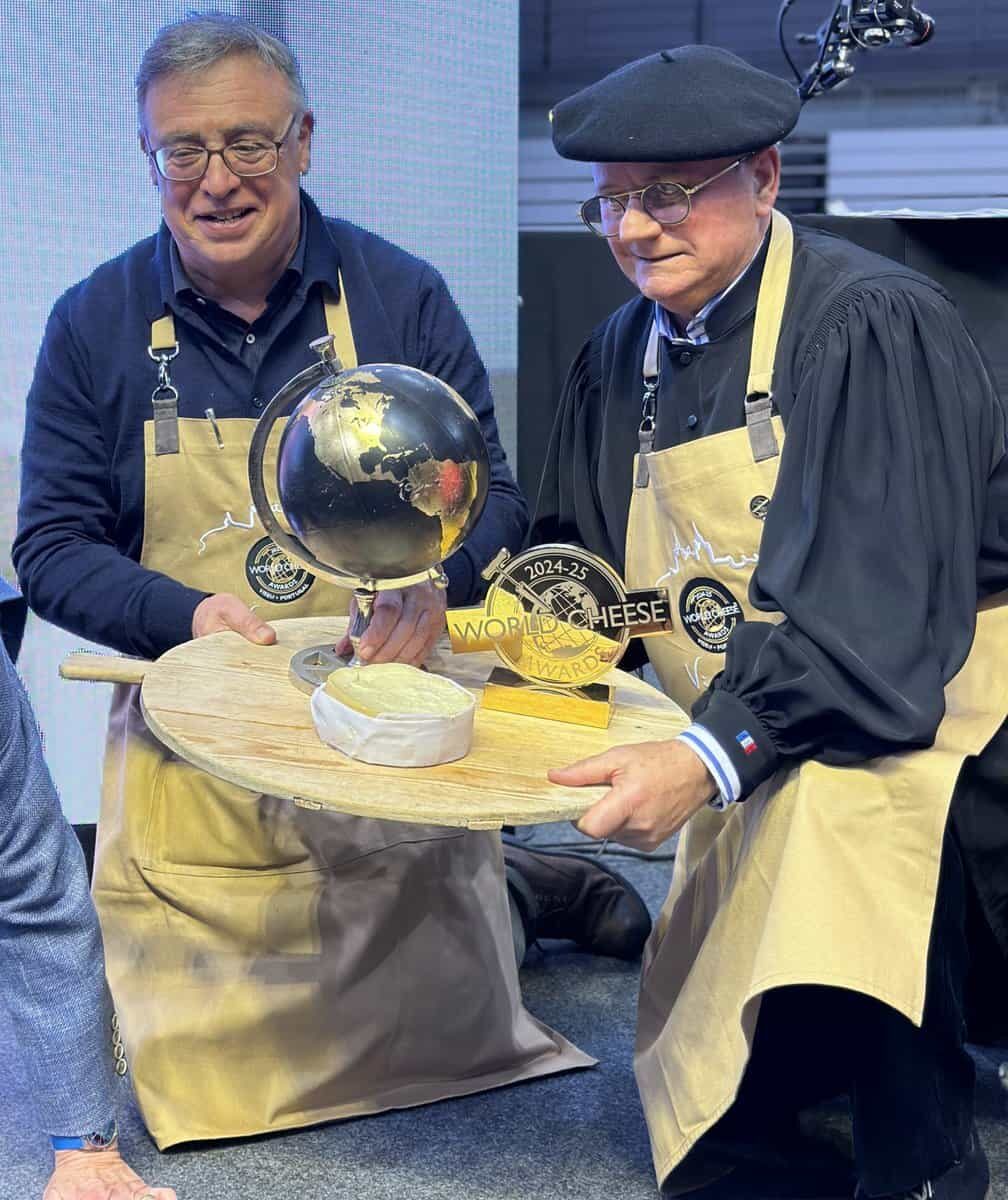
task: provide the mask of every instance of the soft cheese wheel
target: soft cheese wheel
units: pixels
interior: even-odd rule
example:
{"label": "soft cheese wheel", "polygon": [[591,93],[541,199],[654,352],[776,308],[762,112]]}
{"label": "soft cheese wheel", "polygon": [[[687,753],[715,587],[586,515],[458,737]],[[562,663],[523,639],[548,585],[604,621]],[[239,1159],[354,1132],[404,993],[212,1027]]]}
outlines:
{"label": "soft cheese wheel", "polygon": [[316,730],[322,740],[348,757],[369,763],[408,767],[431,766],[456,760],[468,753],[473,734],[475,702],[471,693],[451,680],[404,664],[378,664],[338,669],[312,694],[311,705]]}

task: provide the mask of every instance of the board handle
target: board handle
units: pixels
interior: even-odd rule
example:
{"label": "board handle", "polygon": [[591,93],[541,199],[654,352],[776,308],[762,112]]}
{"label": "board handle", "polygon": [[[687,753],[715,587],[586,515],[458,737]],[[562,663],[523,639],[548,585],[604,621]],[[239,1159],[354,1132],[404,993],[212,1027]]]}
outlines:
{"label": "board handle", "polygon": [[60,663],[59,674],[63,679],[118,683],[137,684],[142,682],[148,667],[152,664],[149,660],[88,652],[73,652]]}

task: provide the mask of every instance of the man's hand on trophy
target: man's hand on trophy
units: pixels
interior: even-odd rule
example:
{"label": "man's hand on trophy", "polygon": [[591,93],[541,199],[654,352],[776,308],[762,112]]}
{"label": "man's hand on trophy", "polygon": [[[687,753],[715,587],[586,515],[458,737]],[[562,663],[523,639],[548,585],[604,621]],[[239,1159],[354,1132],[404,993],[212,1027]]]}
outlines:
{"label": "man's hand on trophy", "polygon": [[270,645],[276,642],[276,631],[260,618],[236,595],[221,593],[206,597],[195,609],[192,620],[192,635],[196,638],[224,630],[233,630],[251,642],[261,645]]}
{"label": "man's hand on trophy", "polygon": [[697,755],[681,741],[670,740],[615,747],[606,752],[548,772],[549,779],[556,784],[575,787],[610,784],[609,791],[575,824],[580,831],[593,838],[608,838],[641,850],[652,851],[680,828],[690,816],[704,806],[717,791],[713,778]]}
{"label": "man's hand on trophy", "polygon": [[[358,647],[359,657],[366,663],[400,662],[419,667],[425,662],[445,628],[446,590],[426,581],[406,588],[379,591],[375,599],[371,619]],[[337,654],[344,655],[350,652],[350,638],[345,637],[336,647]],[[356,600],[351,601],[351,621],[356,611]]]}

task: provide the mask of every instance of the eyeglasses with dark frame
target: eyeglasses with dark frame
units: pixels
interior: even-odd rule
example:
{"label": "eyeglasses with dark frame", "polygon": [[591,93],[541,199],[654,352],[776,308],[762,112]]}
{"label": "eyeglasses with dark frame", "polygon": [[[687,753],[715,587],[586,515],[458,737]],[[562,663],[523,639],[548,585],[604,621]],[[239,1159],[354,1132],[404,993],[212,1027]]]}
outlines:
{"label": "eyeglasses with dark frame", "polygon": [[712,176],[692,186],[666,181],[655,181],[639,189],[614,194],[594,196],[582,203],[579,212],[582,220],[594,234],[607,238],[618,238],[621,220],[633,198],[638,196],[642,208],[647,215],[664,227],[682,224],[690,215],[693,196],[730,172],[753,155],[746,154]]}
{"label": "eyeglasses with dark frame", "polygon": [[219,154],[226,166],[234,175],[245,178],[267,175],[276,171],[279,165],[281,148],[291,133],[298,115],[296,110],[279,140],[273,140],[254,135],[245,135],[219,149],[213,150],[199,144],[177,143],[164,146],[155,151],[147,150],[161,178],[174,182],[194,182],[203,178],[209,168],[212,157]]}

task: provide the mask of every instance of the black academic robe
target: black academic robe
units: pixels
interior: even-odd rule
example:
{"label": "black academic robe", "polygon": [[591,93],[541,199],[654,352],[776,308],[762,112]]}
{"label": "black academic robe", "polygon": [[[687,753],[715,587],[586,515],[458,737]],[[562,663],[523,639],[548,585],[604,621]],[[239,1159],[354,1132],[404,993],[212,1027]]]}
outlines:
{"label": "black academic robe", "polygon": [[[1008,587],[1008,462],[1005,408],[954,306],[940,286],[909,269],[827,233],[796,229],[794,262],[775,367],[774,402],[787,430],[777,483],[766,519],[750,594],[755,609],[785,613],[781,624],[752,620],[736,626],[712,689],[726,689],[749,708],[768,730],[782,764],[814,758],[837,765],[931,744],[943,711],[943,686],[961,666],[971,645],[977,599]],[[572,366],[550,440],[531,541],[578,541],[622,569],[637,431],[641,413],[643,356],[654,310],[641,296],[627,303],[595,330]],[[655,449],[741,427],[756,299],[766,254],[765,246],[744,276],[707,318],[708,345],[662,341]],[[998,767],[986,781],[972,768],[956,799],[956,825],[984,911],[1003,952],[1008,950],[1008,781]],[[1003,729],[989,756],[1008,770],[1008,733]],[[708,701],[702,695],[693,710],[700,717]]]}

